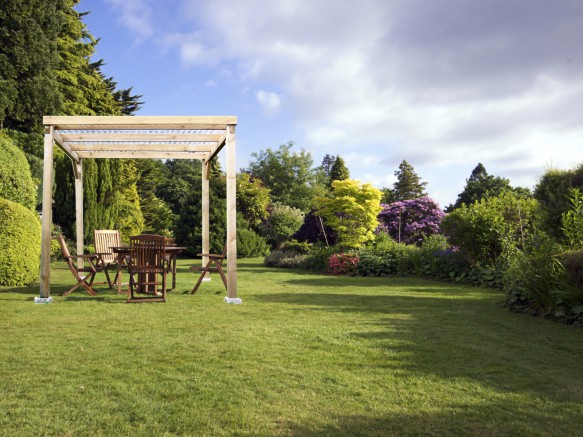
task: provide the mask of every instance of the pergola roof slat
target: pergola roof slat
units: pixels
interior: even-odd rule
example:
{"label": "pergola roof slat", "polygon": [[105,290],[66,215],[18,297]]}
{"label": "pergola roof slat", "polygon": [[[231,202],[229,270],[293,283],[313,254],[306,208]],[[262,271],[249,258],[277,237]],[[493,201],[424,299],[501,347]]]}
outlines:
{"label": "pergola roof slat", "polygon": [[216,147],[216,143],[212,144],[198,144],[194,145],[190,144],[170,144],[166,143],[162,144],[154,144],[148,143],[144,144],[140,143],[129,143],[125,144],[113,143],[64,143],[77,152],[90,151],[97,151],[101,152],[106,151],[118,152],[125,151],[145,151],[154,152],[159,151],[160,153],[173,152],[203,152],[210,153]]}
{"label": "pergola roof slat", "polygon": [[237,116],[196,116],[192,117],[168,116],[81,116],[45,116],[43,119],[43,125],[53,125],[56,130],[104,130],[127,129],[146,129],[150,130],[163,129],[188,130],[225,130],[228,125],[237,125]]}
{"label": "pergola roof slat", "polygon": [[221,134],[185,133],[149,133],[149,134],[129,132],[130,133],[109,133],[97,131],[93,132],[74,133],[61,131],[61,136],[64,142],[94,142],[98,141],[102,142],[117,141],[125,142],[134,141],[138,141],[143,142],[145,136],[150,141],[177,142],[190,142],[194,143],[201,142],[218,142],[222,136]]}
{"label": "pergola roof slat", "polygon": [[196,152],[167,152],[157,151],[153,152],[143,151],[97,151],[81,151],[77,152],[79,158],[134,158],[157,159],[191,159],[206,160],[209,155],[208,153]]}

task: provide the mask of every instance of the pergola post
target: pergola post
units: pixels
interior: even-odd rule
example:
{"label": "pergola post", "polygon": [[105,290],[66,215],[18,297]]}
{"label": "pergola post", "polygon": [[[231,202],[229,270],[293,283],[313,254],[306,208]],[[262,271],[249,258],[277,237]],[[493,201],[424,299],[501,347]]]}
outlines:
{"label": "pergola post", "polygon": [[[84,226],[83,219],[84,221],[83,212],[83,182],[82,161],[80,158],[78,162],[73,161],[75,180],[75,193],[76,215],[76,242],[77,254],[84,254]],[[83,268],[84,262],[82,258],[78,258],[78,268]]]}
{"label": "pergola post", "polygon": [[44,136],[43,185],[42,210],[42,226],[41,251],[40,298],[50,298],[50,262],[51,240],[52,208],[53,165],[54,130],[54,126],[49,126]]}
{"label": "pergola post", "polygon": [[227,179],[226,195],[227,209],[227,298],[232,299],[237,299],[237,264],[236,219],[236,125],[227,125],[226,133],[227,163],[226,175]]}
{"label": "pergola post", "polygon": [[[210,253],[210,214],[209,210],[210,206],[210,193],[209,184],[210,168],[211,162],[203,159],[202,164],[202,251],[205,255]],[[202,257],[202,265],[205,266],[208,261],[208,257]],[[205,278],[209,277],[208,272]]]}

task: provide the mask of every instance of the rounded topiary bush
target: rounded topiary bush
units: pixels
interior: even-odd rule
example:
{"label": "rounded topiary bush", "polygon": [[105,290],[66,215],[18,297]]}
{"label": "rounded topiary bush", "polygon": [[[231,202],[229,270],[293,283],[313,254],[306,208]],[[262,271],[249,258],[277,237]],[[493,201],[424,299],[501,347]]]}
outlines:
{"label": "rounded topiary bush", "polygon": [[0,134],[0,198],[7,199],[25,206],[31,210],[36,206],[37,192],[31,174],[30,168],[24,152],[17,147],[10,138],[3,134]]}
{"label": "rounded topiary bush", "polygon": [[41,227],[40,221],[36,213],[19,204],[6,199],[0,198],[0,286],[18,286],[28,284],[38,279],[40,263]]}

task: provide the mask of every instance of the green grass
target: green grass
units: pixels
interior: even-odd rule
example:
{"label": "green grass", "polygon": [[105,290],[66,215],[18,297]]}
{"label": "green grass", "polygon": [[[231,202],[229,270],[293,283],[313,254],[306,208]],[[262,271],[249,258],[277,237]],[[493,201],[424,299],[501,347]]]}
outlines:
{"label": "green grass", "polygon": [[216,275],[211,283],[203,283],[195,296],[187,294],[197,277],[186,270],[190,260],[179,262],[178,289],[170,292],[167,303],[125,304],[124,298],[101,286],[96,298],[77,291],[65,298],[58,295],[73,283],[63,263],[54,265],[52,293],[56,300],[51,305],[34,305],[39,287],[0,289],[0,365],[0,435],[20,436],[41,435],[275,435],[386,436],[421,435],[532,436],[583,435],[583,330],[508,312],[497,304],[503,299],[499,292],[413,279],[337,277],[262,267],[259,260],[239,261],[239,293],[244,305],[225,305],[225,292]]}

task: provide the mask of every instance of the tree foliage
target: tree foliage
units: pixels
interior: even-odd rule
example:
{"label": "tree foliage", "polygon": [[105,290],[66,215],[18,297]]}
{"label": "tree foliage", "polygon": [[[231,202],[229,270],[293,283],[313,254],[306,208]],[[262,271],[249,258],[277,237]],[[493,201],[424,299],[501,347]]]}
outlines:
{"label": "tree foliage", "polygon": [[362,184],[358,181],[348,179],[346,180],[332,182],[332,198],[318,197],[318,214],[325,218],[327,225],[336,231],[340,243],[348,247],[358,247],[374,238],[374,231],[378,225],[378,215],[381,210],[380,202],[381,192],[370,184]]}
{"label": "tree foliage", "polygon": [[440,225],[444,216],[443,212],[435,201],[428,197],[420,197],[422,198],[413,199],[397,202],[387,205],[382,205],[383,208],[379,215],[379,230],[387,233],[396,241],[401,243],[421,245],[428,236],[440,233]]}
{"label": "tree foliage", "polygon": [[499,196],[502,192],[510,190],[525,194],[530,195],[529,191],[523,188],[514,188],[510,186],[510,181],[505,178],[495,176],[488,174],[483,164],[479,163],[473,170],[470,176],[466,181],[465,189],[459,194],[455,203],[446,207],[446,212],[450,212],[459,207],[463,204],[470,205],[477,201],[487,197],[494,197]]}
{"label": "tree foliage", "polygon": [[302,149],[299,153],[291,151],[294,144],[291,142],[286,145],[281,145],[276,151],[270,148],[250,155],[255,159],[249,163],[248,173],[253,177],[259,178],[270,191],[272,202],[287,205],[308,212],[314,203],[314,195],[323,194],[324,188],[321,184],[317,170],[312,168],[313,161],[310,153]]}
{"label": "tree foliage", "polygon": [[425,187],[427,186],[427,182],[421,182],[420,178],[415,171],[412,165],[405,160],[403,160],[399,166],[399,169],[394,173],[398,180],[393,185],[393,189],[391,190],[393,201],[400,201],[418,198],[419,197],[426,196]]}
{"label": "tree foliage", "polygon": [[583,192],[577,188],[570,188],[568,197],[570,204],[570,209],[562,214],[562,230],[564,234],[567,247],[571,250],[581,249],[583,246]]}
{"label": "tree foliage", "polygon": [[270,190],[264,186],[261,180],[257,178],[253,178],[247,173],[241,173],[237,175],[237,211],[241,213],[243,217],[253,229],[258,229],[262,222],[267,219],[269,214],[267,208],[270,203]]}
{"label": "tree foliage", "polygon": [[549,169],[541,176],[534,189],[534,197],[539,201],[541,208],[542,228],[559,242],[565,238],[562,228],[562,215],[569,210],[570,206],[568,195],[570,188],[578,188],[583,190],[583,164],[581,164],[572,170]]}
{"label": "tree foliage", "polygon": [[442,230],[447,237],[451,245],[458,247],[462,254],[471,265],[480,264],[495,265],[503,252],[510,253],[515,249],[524,249],[526,242],[536,231],[536,220],[537,202],[531,198],[527,198],[511,191],[505,191],[499,196],[485,198],[469,206],[464,204],[447,215],[442,222]]}
{"label": "tree foliage", "polygon": [[329,186],[331,187],[333,182],[339,180],[337,181],[345,180],[350,178],[350,173],[348,169],[345,164],[344,160],[339,156],[337,156],[331,168],[330,173],[330,179]]}
{"label": "tree foliage", "polygon": [[268,220],[265,221],[263,228],[263,234],[267,239],[269,243],[278,248],[286,241],[290,239],[298,230],[304,221],[304,213],[299,209],[286,205],[276,204],[271,207],[270,214]]}
{"label": "tree foliage", "polygon": [[62,99],[55,73],[58,62],[58,51],[57,40],[62,27],[63,13],[68,7],[66,0],[45,1],[41,0],[3,0],[0,10],[0,126],[28,132],[40,132],[42,128],[42,114],[59,114],[62,104]]}

